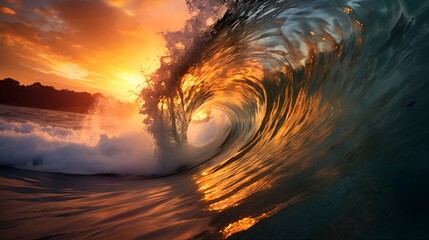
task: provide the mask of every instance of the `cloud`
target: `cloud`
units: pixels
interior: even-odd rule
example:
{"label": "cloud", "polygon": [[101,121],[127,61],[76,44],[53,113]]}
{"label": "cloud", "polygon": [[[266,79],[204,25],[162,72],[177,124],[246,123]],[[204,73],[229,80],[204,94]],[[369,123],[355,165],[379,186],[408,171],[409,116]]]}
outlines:
{"label": "cloud", "polygon": [[3,7],[1,9],[0,8],[1,12],[6,13],[4,14],[14,15],[17,13],[13,10],[7,7]]}
{"label": "cloud", "polygon": [[131,1],[127,0],[106,0],[105,2],[110,5],[113,6],[118,7],[120,8],[125,6],[125,5]]}
{"label": "cloud", "polygon": [[[75,86],[75,89],[87,89],[87,91],[101,91],[122,98],[128,98],[130,90],[136,86],[138,82],[133,76],[139,75],[140,68],[154,70],[157,65],[157,56],[162,55],[164,51],[164,41],[158,33],[167,29],[176,30],[181,28],[189,15],[186,11],[185,1],[169,0],[154,1],[130,0],[49,0],[29,1],[7,0],[0,13],[0,48],[6,59],[13,59],[14,63],[0,64],[0,77],[14,77],[21,76],[18,80],[26,84],[31,84],[37,72],[39,77],[50,78],[49,83],[55,86]],[[37,80],[44,83],[43,79]],[[77,79],[82,81],[73,81]]]}
{"label": "cloud", "polygon": [[[67,63],[61,62],[57,64],[52,66],[52,72],[50,73],[53,73],[57,75],[62,76],[69,79],[84,80],[88,76],[89,72],[85,69],[73,63]],[[91,80],[86,80],[89,81]]]}
{"label": "cloud", "polygon": [[55,3],[54,7],[65,24],[67,24],[72,34],[80,41],[93,48],[99,48],[113,45],[124,44],[126,41],[126,37],[121,34],[121,31],[128,32],[138,30],[138,22],[131,18],[120,10],[101,1],[74,1],[66,1]]}
{"label": "cloud", "polygon": [[20,0],[7,0],[8,3],[12,5],[11,6],[15,7],[16,8],[21,8],[22,6],[22,4]]}

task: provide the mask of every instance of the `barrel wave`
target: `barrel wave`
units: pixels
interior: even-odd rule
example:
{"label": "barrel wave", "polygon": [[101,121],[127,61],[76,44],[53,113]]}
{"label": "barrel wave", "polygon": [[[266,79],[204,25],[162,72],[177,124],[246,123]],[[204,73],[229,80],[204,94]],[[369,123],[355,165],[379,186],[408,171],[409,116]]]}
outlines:
{"label": "barrel wave", "polygon": [[[199,9],[182,31],[164,34],[168,43],[169,55],[160,58],[160,68],[143,82],[139,97],[145,127],[154,138],[156,165],[153,171],[147,170],[136,181],[145,182],[143,190],[137,182],[127,186],[127,191],[118,190],[112,200],[117,205],[133,205],[133,210],[114,210],[118,213],[102,225],[102,229],[116,228],[118,236],[142,238],[214,239],[361,238],[424,238],[429,236],[428,202],[429,138],[429,80],[429,1],[381,0],[311,0],[217,1],[187,1],[190,8]],[[72,237],[105,236],[100,229],[88,227]],[[164,211],[146,217],[148,206],[156,206]],[[154,226],[149,229],[135,230],[137,224]],[[143,202],[125,195],[132,190]],[[132,221],[133,231],[129,231],[122,223]],[[101,182],[95,193],[108,191]],[[121,174],[113,169],[109,172],[94,172]],[[113,206],[101,206],[107,210]]]}
{"label": "barrel wave", "polygon": [[[199,169],[205,169],[195,180],[209,204],[208,210],[220,212],[219,221],[233,222],[221,231],[225,237],[242,230],[292,204],[303,200],[335,185],[347,193],[356,183],[356,175],[370,173],[371,179],[357,185],[363,185],[386,181],[385,176],[372,176],[381,167],[390,178],[412,150],[412,165],[428,168],[422,161],[427,157],[427,123],[428,116],[424,109],[429,100],[420,89],[428,89],[425,65],[429,62],[423,53],[428,51],[427,2],[389,1],[276,1],[240,2],[229,5],[229,10],[191,50],[192,55],[181,56],[185,62],[168,61],[163,67],[173,69],[168,73],[178,73],[164,81],[163,74],[151,76],[152,84],[142,91],[142,97],[152,94],[156,101],[143,104],[142,113],[148,114],[158,135],[161,128],[164,134],[155,136],[162,149],[166,145],[167,152],[189,145],[186,134],[189,126],[193,126],[193,117],[200,119],[201,112],[208,120],[216,116],[228,119],[218,126],[220,142],[206,146],[207,152],[199,161],[209,160]],[[253,208],[252,217],[237,219],[234,213],[246,211]]]}

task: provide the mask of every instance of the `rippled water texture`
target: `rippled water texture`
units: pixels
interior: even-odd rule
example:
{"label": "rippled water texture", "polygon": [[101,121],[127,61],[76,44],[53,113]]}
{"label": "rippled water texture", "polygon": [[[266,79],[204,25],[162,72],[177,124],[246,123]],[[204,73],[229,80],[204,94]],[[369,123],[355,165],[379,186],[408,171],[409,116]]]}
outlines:
{"label": "rippled water texture", "polygon": [[[104,238],[108,237],[156,239],[220,239],[229,237],[240,239],[329,238],[429,238],[429,221],[428,216],[429,122],[429,81],[429,2],[389,0],[365,1],[328,0],[310,1],[286,1],[251,1],[234,4],[211,30],[209,39],[205,39],[191,57],[186,59],[186,70],[175,76],[173,81],[148,84],[142,92],[143,102],[142,113],[146,114],[152,139],[139,141],[140,145],[156,146],[154,152],[138,158],[141,147],[131,148],[131,158],[122,149],[137,145],[133,134],[106,134],[92,145],[54,145],[70,151],[81,150],[96,157],[97,164],[92,166],[90,157],[77,167],[68,159],[74,171],[61,164],[62,156],[43,150],[45,145],[29,144],[25,146],[30,152],[42,156],[38,161],[18,158],[10,140],[22,126],[15,118],[30,120],[29,125],[55,125],[46,119],[34,123],[25,112],[13,118],[2,112],[1,162],[4,167],[0,169],[0,207],[0,233],[3,238]],[[43,171],[82,174],[115,174],[86,176],[47,173]],[[21,140],[35,136],[31,130],[19,135]],[[59,129],[55,129],[55,139],[45,144],[57,143]],[[76,129],[83,129],[80,119],[75,119]],[[34,126],[39,135],[49,130]],[[67,133],[67,127],[56,125]]]}

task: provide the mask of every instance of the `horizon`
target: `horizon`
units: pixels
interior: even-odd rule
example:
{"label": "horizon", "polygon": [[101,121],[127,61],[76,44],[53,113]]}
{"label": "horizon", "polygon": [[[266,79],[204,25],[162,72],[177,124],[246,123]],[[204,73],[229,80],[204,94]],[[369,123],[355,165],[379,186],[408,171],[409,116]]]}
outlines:
{"label": "horizon", "polygon": [[108,0],[82,1],[60,1],[56,0],[38,1],[32,1],[6,0],[0,7],[0,48],[4,57],[0,59],[0,79],[9,78],[18,79],[20,83],[26,85],[38,82],[60,89],[68,89],[93,93],[101,93],[128,102],[133,101],[138,97],[130,92],[138,90],[138,86],[144,81],[144,75],[151,73],[159,67],[159,57],[166,52],[165,41],[160,33],[164,31],[177,31],[183,28],[185,21],[191,17],[184,1],[167,0],[157,1],[142,1],[136,0],[130,1]]}
{"label": "horizon", "polygon": [[5,81],[3,80],[11,79],[18,82],[22,87],[28,87],[34,85],[38,83],[42,85],[40,86],[47,87],[52,87],[57,91],[71,91],[77,93],[87,93],[93,95],[101,94],[102,96],[107,97],[111,97],[121,102],[126,103],[131,103],[129,104],[136,103],[134,102],[138,99],[130,100],[126,100],[120,99],[114,96],[105,94],[106,93],[99,92],[83,91],[79,91],[74,89],[64,88],[58,88],[55,86],[47,85],[40,82],[34,82],[29,84],[25,84],[25,85],[18,80],[20,79],[16,79],[11,77],[5,77],[7,78],[0,79],[0,81]]}

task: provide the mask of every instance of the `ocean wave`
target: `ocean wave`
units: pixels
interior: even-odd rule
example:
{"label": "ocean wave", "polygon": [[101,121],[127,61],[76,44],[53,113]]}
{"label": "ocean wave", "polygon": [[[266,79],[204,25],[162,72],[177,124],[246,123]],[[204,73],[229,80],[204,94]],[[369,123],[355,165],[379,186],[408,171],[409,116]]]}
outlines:
{"label": "ocean wave", "polygon": [[[404,204],[423,206],[428,197],[421,190],[426,188],[426,178],[429,128],[428,96],[429,12],[429,1],[369,0],[274,0],[267,1],[187,1],[197,13],[182,31],[164,34],[169,43],[170,54],[161,58],[161,68],[145,80],[141,92],[141,113],[146,120],[114,120],[119,127],[98,128],[93,122],[77,128],[45,124],[41,121],[18,122],[5,119],[0,122],[0,165],[26,169],[78,174],[99,174],[106,173],[149,176],[174,175],[167,184],[175,203],[170,212],[192,205],[210,216],[210,225],[198,237],[226,238],[262,222],[270,227],[261,230],[257,227],[240,236],[246,239],[264,237],[268,229],[276,230],[280,238],[296,238],[293,227],[314,237],[347,238],[355,231],[358,237],[366,237],[351,226],[370,225],[392,234],[395,227],[407,221],[417,224],[407,228],[408,233],[427,224],[401,210]],[[309,224],[299,222],[300,218],[315,222],[311,232],[306,231]],[[286,216],[281,211],[288,207],[300,214]],[[309,212],[305,208],[322,211],[324,219]],[[402,199],[412,190],[414,203]],[[321,222],[326,223],[325,232],[318,236]],[[362,229],[379,238],[376,230]],[[302,209],[296,204],[311,199]],[[328,207],[319,210],[319,201]],[[169,226],[175,231],[178,220]],[[288,227],[280,220],[288,218]],[[348,233],[335,232],[335,227]],[[335,216],[333,222],[325,216]],[[351,224],[343,226],[342,219]],[[105,123],[111,121],[105,119],[98,122]],[[163,229],[154,232],[161,235]]]}

